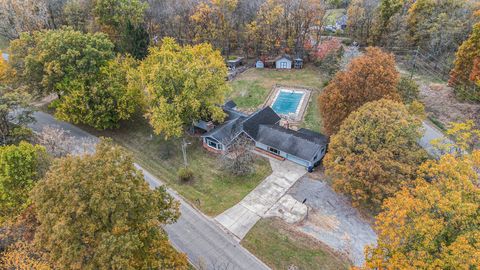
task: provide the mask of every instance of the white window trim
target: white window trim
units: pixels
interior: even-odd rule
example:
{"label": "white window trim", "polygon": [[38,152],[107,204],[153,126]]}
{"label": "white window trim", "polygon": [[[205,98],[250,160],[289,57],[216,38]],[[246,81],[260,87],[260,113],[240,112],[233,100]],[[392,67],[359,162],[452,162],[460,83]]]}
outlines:
{"label": "white window trim", "polygon": [[[206,142],[207,146],[213,149],[220,150],[222,150],[222,147],[220,143],[215,141],[208,138],[206,138]],[[211,143],[216,145],[216,147],[211,145]]]}

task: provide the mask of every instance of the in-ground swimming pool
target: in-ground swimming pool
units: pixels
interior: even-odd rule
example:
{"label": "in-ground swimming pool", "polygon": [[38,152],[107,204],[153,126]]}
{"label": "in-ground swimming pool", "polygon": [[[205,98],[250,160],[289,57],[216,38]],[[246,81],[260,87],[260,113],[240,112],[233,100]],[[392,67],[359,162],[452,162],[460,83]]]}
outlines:
{"label": "in-ground swimming pool", "polygon": [[271,108],[277,113],[282,115],[297,114],[299,110],[299,106],[301,105],[301,101],[305,93],[299,91],[279,90],[278,94]]}

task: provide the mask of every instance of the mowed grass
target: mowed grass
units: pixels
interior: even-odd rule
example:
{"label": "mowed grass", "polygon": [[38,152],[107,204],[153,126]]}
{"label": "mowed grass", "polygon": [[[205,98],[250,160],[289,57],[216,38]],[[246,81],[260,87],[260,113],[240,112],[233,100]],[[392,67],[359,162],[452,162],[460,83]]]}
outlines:
{"label": "mowed grass", "polygon": [[309,102],[307,109],[307,110],[304,116],[304,120],[301,126],[308,129],[319,132],[322,132],[322,126],[323,128],[322,119],[320,116],[318,101],[319,91],[315,91],[311,96]]}
{"label": "mowed grass", "polygon": [[335,270],[348,269],[349,266],[343,259],[329,251],[326,247],[306,236],[289,230],[286,224],[282,221],[278,219],[262,219],[257,223],[242,241],[242,245],[253,253],[260,259],[273,269],[283,270],[288,268],[293,265],[302,270],[313,269]]}
{"label": "mowed grass", "polygon": [[200,137],[186,137],[187,141],[191,143],[187,148],[187,154],[189,167],[194,173],[194,179],[189,182],[181,182],[177,176],[177,170],[183,166],[183,156],[181,152],[181,139],[174,139],[166,140],[162,137],[154,135],[152,130],[145,119],[140,115],[127,122],[122,123],[121,128],[113,131],[105,131],[99,132],[87,127],[81,127],[98,136],[110,137],[117,143],[121,145],[131,152],[138,163],[180,194],[204,213],[210,216],[216,216],[237,203],[271,173],[270,163],[266,159],[258,158],[254,164],[255,171],[248,175],[240,177],[232,175],[222,170],[219,161],[218,156],[207,151],[201,146]]}
{"label": "mowed grass", "polygon": [[251,112],[261,107],[265,102],[272,88],[277,84],[298,87],[305,87],[313,90],[304,120],[302,126],[316,131],[321,131],[322,124],[321,119],[316,102],[318,94],[320,93],[326,80],[320,69],[312,65],[306,65],[305,68],[298,70],[294,69],[290,70],[260,69],[253,68],[248,70],[241,74],[234,80],[230,83],[232,91],[228,96],[237,103],[239,109],[249,112]]}
{"label": "mowed grass", "polygon": [[335,25],[336,21],[342,16],[347,13],[345,9],[329,9],[327,10],[323,20],[325,25]]}

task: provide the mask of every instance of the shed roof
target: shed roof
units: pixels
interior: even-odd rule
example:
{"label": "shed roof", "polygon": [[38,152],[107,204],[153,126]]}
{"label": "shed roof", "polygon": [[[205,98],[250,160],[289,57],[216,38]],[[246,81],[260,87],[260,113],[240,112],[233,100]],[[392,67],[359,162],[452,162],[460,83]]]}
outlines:
{"label": "shed roof", "polygon": [[220,126],[202,135],[202,137],[210,137],[225,145],[228,145],[243,131],[242,124],[245,119],[244,115],[239,117],[225,122]]}
{"label": "shed roof", "polygon": [[280,60],[284,58],[290,61],[292,61],[292,57],[291,56],[287,54],[282,54],[284,55],[280,55],[276,57],[273,61],[275,61],[275,62]]}
{"label": "shed roof", "polygon": [[233,100],[229,100],[222,106],[225,108],[227,108],[232,109],[236,107],[237,105]]}

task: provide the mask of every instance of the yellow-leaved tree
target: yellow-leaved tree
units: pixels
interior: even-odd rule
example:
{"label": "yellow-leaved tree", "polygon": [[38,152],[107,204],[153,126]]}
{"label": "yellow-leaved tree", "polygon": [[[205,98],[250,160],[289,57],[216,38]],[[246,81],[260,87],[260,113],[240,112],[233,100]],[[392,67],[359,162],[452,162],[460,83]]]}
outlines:
{"label": "yellow-leaved tree", "polygon": [[164,38],[161,46],[151,49],[149,55],[140,65],[138,74],[139,78],[136,87],[140,87],[145,94],[146,112],[146,117],[157,134],[163,134],[166,138],[181,136],[186,125],[190,125],[193,121],[201,119],[211,119],[222,122],[224,118],[224,113],[218,105],[223,103],[225,94],[228,90],[228,86],[225,80],[227,73],[226,65],[219,51],[213,49],[211,45],[204,43],[193,46],[188,45],[182,46],[178,44],[171,38]]}
{"label": "yellow-leaved tree", "polygon": [[377,211],[384,199],[391,196],[410,180],[414,180],[417,167],[427,158],[425,152],[418,146],[417,141],[421,136],[421,122],[414,116],[410,115],[405,106],[401,103],[386,99],[367,103],[351,114],[343,122],[338,133],[332,136],[328,152],[324,160],[326,174],[332,178],[334,189],[350,197],[354,206],[361,206]]}
{"label": "yellow-leaved tree", "polygon": [[0,83],[3,83],[5,81],[7,74],[8,65],[7,61],[3,59],[2,55],[2,51],[0,49]]}
{"label": "yellow-leaved tree", "polygon": [[178,204],[163,187],[152,190],[145,181],[142,173],[134,167],[132,157],[120,147],[106,140],[102,140],[97,146],[95,155],[70,156],[57,160],[43,179],[32,190],[31,199],[35,207],[36,215],[40,225],[36,228],[34,244],[47,253],[47,259],[53,263],[55,269],[122,269],[126,270],[143,269],[187,269],[188,265],[185,254],[180,254],[172,247],[164,230],[164,225],[174,223],[179,216]]}
{"label": "yellow-leaved tree", "polygon": [[449,154],[444,156],[438,161],[427,161],[420,168],[414,187],[404,188],[393,197],[386,200],[383,206],[383,212],[377,216],[376,227],[378,234],[378,243],[376,247],[370,247],[366,249],[366,269],[477,269],[480,264],[480,191],[479,187],[480,151],[476,150],[471,154],[456,157]]}

